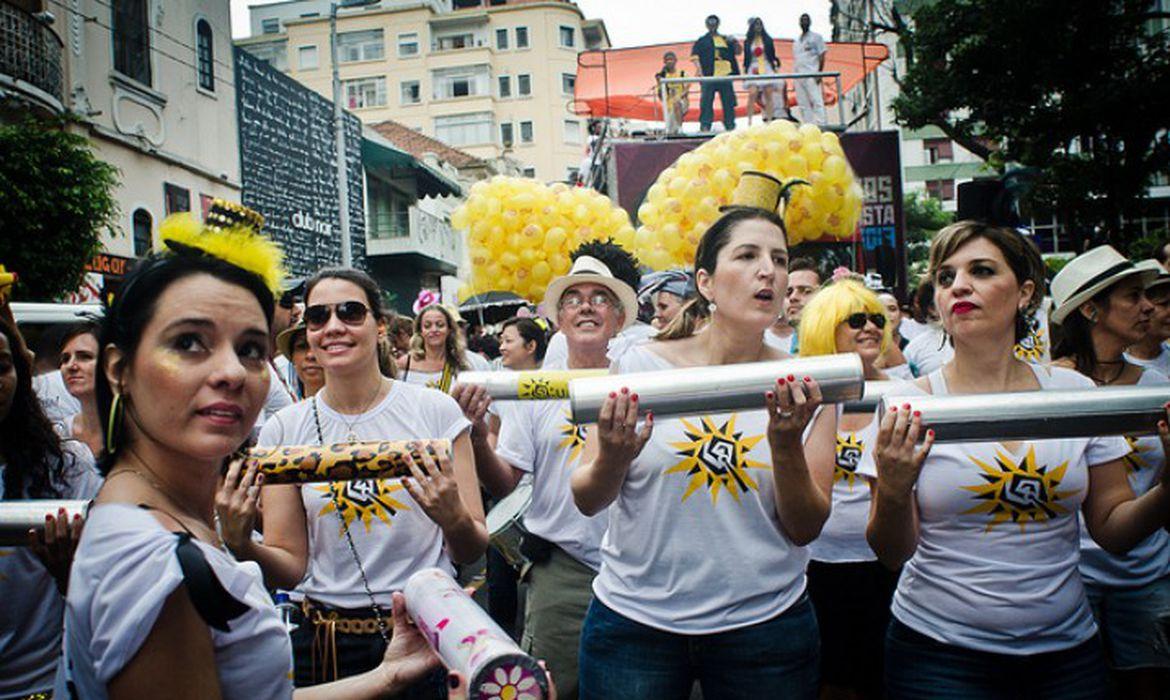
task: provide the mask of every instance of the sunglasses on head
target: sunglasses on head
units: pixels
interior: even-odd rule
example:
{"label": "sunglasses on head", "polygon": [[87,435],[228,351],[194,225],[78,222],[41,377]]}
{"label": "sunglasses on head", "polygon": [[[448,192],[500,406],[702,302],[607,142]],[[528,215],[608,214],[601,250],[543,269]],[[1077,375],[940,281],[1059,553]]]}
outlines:
{"label": "sunglasses on head", "polygon": [[872,322],[879,330],[884,328],[887,320],[885,315],[880,313],[875,313],[867,314],[863,312],[858,312],[847,316],[844,320],[851,329],[858,330],[864,328],[867,322]]}
{"label": "sunglasses on head", "polygon": [[369,308],[360,301],[347,301],[335,304],[316,304],[306,307],[303,317],[308,328],[318,330],[328,323],[332,315],[336,313],[337,317],[342,323],[352,326],[359,326],[364,322],[369,312]]}

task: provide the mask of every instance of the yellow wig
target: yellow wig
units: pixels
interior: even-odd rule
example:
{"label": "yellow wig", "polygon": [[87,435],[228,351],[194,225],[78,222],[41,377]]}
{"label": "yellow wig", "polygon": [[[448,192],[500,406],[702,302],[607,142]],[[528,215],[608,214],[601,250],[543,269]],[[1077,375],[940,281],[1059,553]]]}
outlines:
{"label": "yellow wig", "polygon": [[[819,290],[803,310],[799,327],[800,356],[812,356],[838,353],[836,345],[836,328],[850,315],[860,312],[886,314],[885,309],[874,293],[856,281],[845,279],[833,283]],[[887,315],[887,325],[883,328],[880,349],[883,354],[890,345],[892,328]]]}
{"label": "yellow wig", "polygon": [[167,217],[160,225],[159,232],[161,241],[196,249],[208,255],[225,261],[260,277],[274,296],[279,296],[284,275],[283,255],[279,246],[246,223],[240,223],[224,227],[203,224],[189,213],[177,213]]}

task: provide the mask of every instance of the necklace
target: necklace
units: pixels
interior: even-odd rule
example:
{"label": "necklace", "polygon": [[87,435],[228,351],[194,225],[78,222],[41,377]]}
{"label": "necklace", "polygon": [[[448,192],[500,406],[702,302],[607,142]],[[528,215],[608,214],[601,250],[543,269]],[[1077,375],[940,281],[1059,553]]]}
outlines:
{"label": "necklace", "polygon": [[[204,520],[183,507],[174,499],[168,493],[159,481],[147,473],[149,469],[144,466],[146,472],[126,467],[122,467],[111,471],[107,478],[108,479],[122,473],[134,475],[146,483],[155,491],[180,512],[193,520],[202,524],[207,525]],[[212,534],[212,545],[220,549],[225,549],[218,527],[218,516],[215,516],[215,527],[209,527]],[[177,517],[169,512],[160,508],[154,508],[166,514],[174,520],[190,534],[194,536],[190,529]]]}
{"label": "necklace", "polygon": [[[346,415],[339,410],[335,410],[345,428],[346,435],[345,440],[350,444],[358,442],[358,438],[354,430],[354,426],[361,420],[376,401],[381,390],[383,384],[380,379],[375,386],[375,390],[373,394],[363,407],[361,408],[352,421],[346,420]],[[319,415],[317,411],[317,399],[314,395],[313,404],[314,416],[318,424],[318,431],[320,434],[320,426]]]}
{"label": "necklace", "polygon": [[1107,365],[1116,364],[1120,365],[1114,376],[1108,379],[1098,379],[1096,375],[1093,375],[1093,379],[1099,386],[1109,386],[1118,380],[1124,374],[1126,367],[1126,363],[1123,361],[1116,362],[1098,363]]}

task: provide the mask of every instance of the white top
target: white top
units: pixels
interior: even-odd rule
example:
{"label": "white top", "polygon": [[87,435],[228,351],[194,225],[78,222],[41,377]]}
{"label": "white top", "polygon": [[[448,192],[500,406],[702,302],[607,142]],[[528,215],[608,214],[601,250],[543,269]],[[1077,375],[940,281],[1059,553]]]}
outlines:
{"label": "white top", "polygon": [[793,356],[797,355],[798,335],[796,329],[788,337],[780,337],[769,328],[764,331],[764,343],[769,346]]}
{"label": "white top", "polygon": [[[932,325],[909,341],[903,352],[915,376],[920,377],[929,375],[954,358],[954,350],[940,325]],[[1013,352],[1016,358],[1034,364],[1047,365],[1051,359],[1051,345],[1046,303],[1036,313],[1032,320],[1029,334],[1013,346]]]}
{"label": "white top", "polygon": [[66,416],[81,412],[81,405],[78,399],[69,394],[60,371],[54,370],[33,377],[32,382],[34,392],[40,401],[47,416],[52,423],[59,424]]}
{"label": "white top", "polygon": [[[78,698],[107,699],[107,684],[126,667],[137,654],[155,624],[166,600],[183,582],[183,574],[175,552],[179,535],[164,528],[150,512],[130,505],[113,503],[94,506],[89,513],[71,573],[66,619],[65,646],[69,679],[75,684]],[[230,630],[224,633],[209,626],[221,691],[224,699],[259,700],[292,697],[290,639],[265,589],[259,566],[253,562],[237,562],[228,553],[194,539],[217,579],[234,599],[246,605],[249,609],[229,623]],[[63,678],[58,678],[59,698],[71,697],[64,689]]]}
{"label": "white top", "polygon": [[912,340],[930,327],[924,323],[920,323],[910,316],[903,316],[902,320],[899,326],[899,334],[908,341]]}
{"label": "white top", "polygon": [[[639,322],[635,322],[620,332],[609,341],[608,348],[610,359],[621,354],[629,347],[641,341],[654,336],[657,332],[653,327]],[[542,367],[567,366],[568,360],[568,349],[567,340],[562,332],[557,331],[550,337]]]}
{"label": "white top", "polygon": [[[604,512],[587,518],[574,505],[570,482],[571,471],[578,466],[585,442],[586,426],[573,424],[570,419],[569,401],[512,401],[502,421],[497,448],[499,456],[515,467],[533,475],[533,492],[531,504],[524,516],[525,530],[559,546],[575,559],[595,570],[600,568],[600,545],[608,523],[608,515]],[[545,363],[544,369],[567,369],[564,365],[553,367]]]}
{"label": "white top", "polygon": [[[0,698],[19,697],[52,690],[61,648],[61,631],[65,605],[53,578],[29,547],[0,548],[0,625]],[[95,469],[90,451],[77,441],[69,440],[61,443],[69,458],[64,473],[64,489],[60,497],[67,499],[91,499],[101,487],[102,479]],[[0,500],[5,500],[3,479],[4,465],[0,462]]]}
{"label": "white top", "polygon": [[[421,371],[415,367],[411,367],[408,372],[405,368],[399,368],[399,378],[406,383],[433,389],[438,389],[442,375],[442,370],[436,371]],[[468,371],[494,371],[490,362],[477,353],[468,350],[465,354],[470,370]],[[451,383],[453,387],[458,374],[457,372]]]}
{"label": "white top", "polygon": [[[783,532],[776,509],[770,450],[766,438],[767,412],[759,410],[656,420],[651,439],[631,465],[617,498],[609,509],[609,526],[601,545],[601,569],[592,587],[599,601],[636,622],[673,633],[706,634],[734,629],[771,619],[799,601],[805,590],[806,550],[792,543]],[[676,368],[645,345],[632,348],[612,368],[618,374]]]}
{"label": "white top", "polygon": [[[1079,531],[1077,514],[1089,488],[1089,468],[1123,457],[1129,449],[1121,437],[1024,441],[1013,454],[996,442],[934,444],[917,481],[918,546],[904,568],[893,600],[892,613],[901,623],[940,642],[986,652],[1021,655],[1068,649],[1090,638],[1097,632],[1079,573]],[[1042,389],[1093,388],[1093,382],[1072,370],[1032,366]],[[948,394],[941,372],[930,374],[932,394]],[[907,395],[923,392],[914,385],[907,385]]]}
{"label": "white top", "polygon": [[[810,556],[815,561],[835,563],[873,561],[877,559],[866,539],[865,534],[869,518],[873,478],[865,475],[876,474],[873,457],[879,422],[877,414],[868,425],[857,431],[838,430],[836,438],[836,455],[832,495],[832,508],[830,516],[817,539],[808,546]],[[837,421],[840,427],[840,412]]]}
{"label": "white top", "polygon": [[[1133,587],[1142,586],[1170,574],[1170,534],[1161,528],[1123,555],[1112,555],[1104,551],[1089,535],[1086,528],[1082,527],[1080,572],[1088,584],[1111,587]],[[1159,437],[1155,435],[1137,437],[1125,436],[1130,451],[1125,457],[1129,482],[1136,496],[1140,496],[1157,485],[1166,460]],[[1170,379],[1155,370],[1146,370],[1137,382],[1138,386],[1170,385]]]}
{"label": "white top", "polygon": [[815,72],[819,70],[820,58],[827,50],[823,37],[819,34],[810,30],[797,37],[793,46],[795,72]]}
{"label": "white top", "polygon": [[1170,376],[1170,350],[1163,342],[1159,355],[1152,359],[1148,360],[1137,358],[1126,352],[1124,358],[1131,363],[1146,368],[1156,370],[1164,375]]}
{"label": "white top", "polygon": [[[422,568],[437,567],[453,574],[454,568],[444,548],[443,532],[414,501],[399,479],[363,480],[303,485],[300,490],[308,527],[309,559],[306,576],[296,590],[331,607],[362,608],[369,604],[357,566],[345,538],[341,523],[344,518],[378,604],[390,606],[392,592],[402,590],[409,576]],[[359,440],[455,439],[471,426],[454,400],[442,392],[394,380],[385,399],[364,414],[342,416],[319,397],[291,405],[269,420],[260,433],[259,446],[320,444],[313,414],[314,402],[318,407],[325,444],[344,442],[351,429]],[[331,490],[335,492],[341,513],[335,511]]]}
{"label": "white top", "polygon": [[268,368],[270,381],[269,388],[265,403],[254,427],[255,432],[260,429],[268,419],[284,408],[296,402],[297,398],[290,393],[290,388],[295,385],[286,386],[281,380],[281,373],[283,369],[280,364],[282,360],[287,367],[288,361],[281,356],[274,359]]}

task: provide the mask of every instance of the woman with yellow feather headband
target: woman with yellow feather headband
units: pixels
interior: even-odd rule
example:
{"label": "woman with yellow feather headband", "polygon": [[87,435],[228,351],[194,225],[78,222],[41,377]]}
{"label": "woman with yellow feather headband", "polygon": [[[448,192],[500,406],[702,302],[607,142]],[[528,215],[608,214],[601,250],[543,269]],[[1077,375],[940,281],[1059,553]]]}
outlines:
{"label": "woman with yellow feather headband", "polygon": [[[291,698],[290,640],[265,590],[258,567],[236,561],[224,548],[213,516],[216,500],[255,503],[263,478],[234,462],[219,486],[222,464],[247,438],[268,389],[267,351],[274,296],[282,276],[280,249],[255,233],[258,216],[236,205],[217,201],[206,226],[185,215],[166,220],[160,230],[165,249],[147,256],[131,271],[102,321],[97,392],[107,452],[100,466],[107,479],[88,515],[72,569],[66,613],[65,660],[58,681],[59,697],[110,698]],[[394,604],[394,643],[376,671],[311,690],[297,697],[372,698],[395,692],[438,665],[423,638],[407,623],[401,595]]]}

